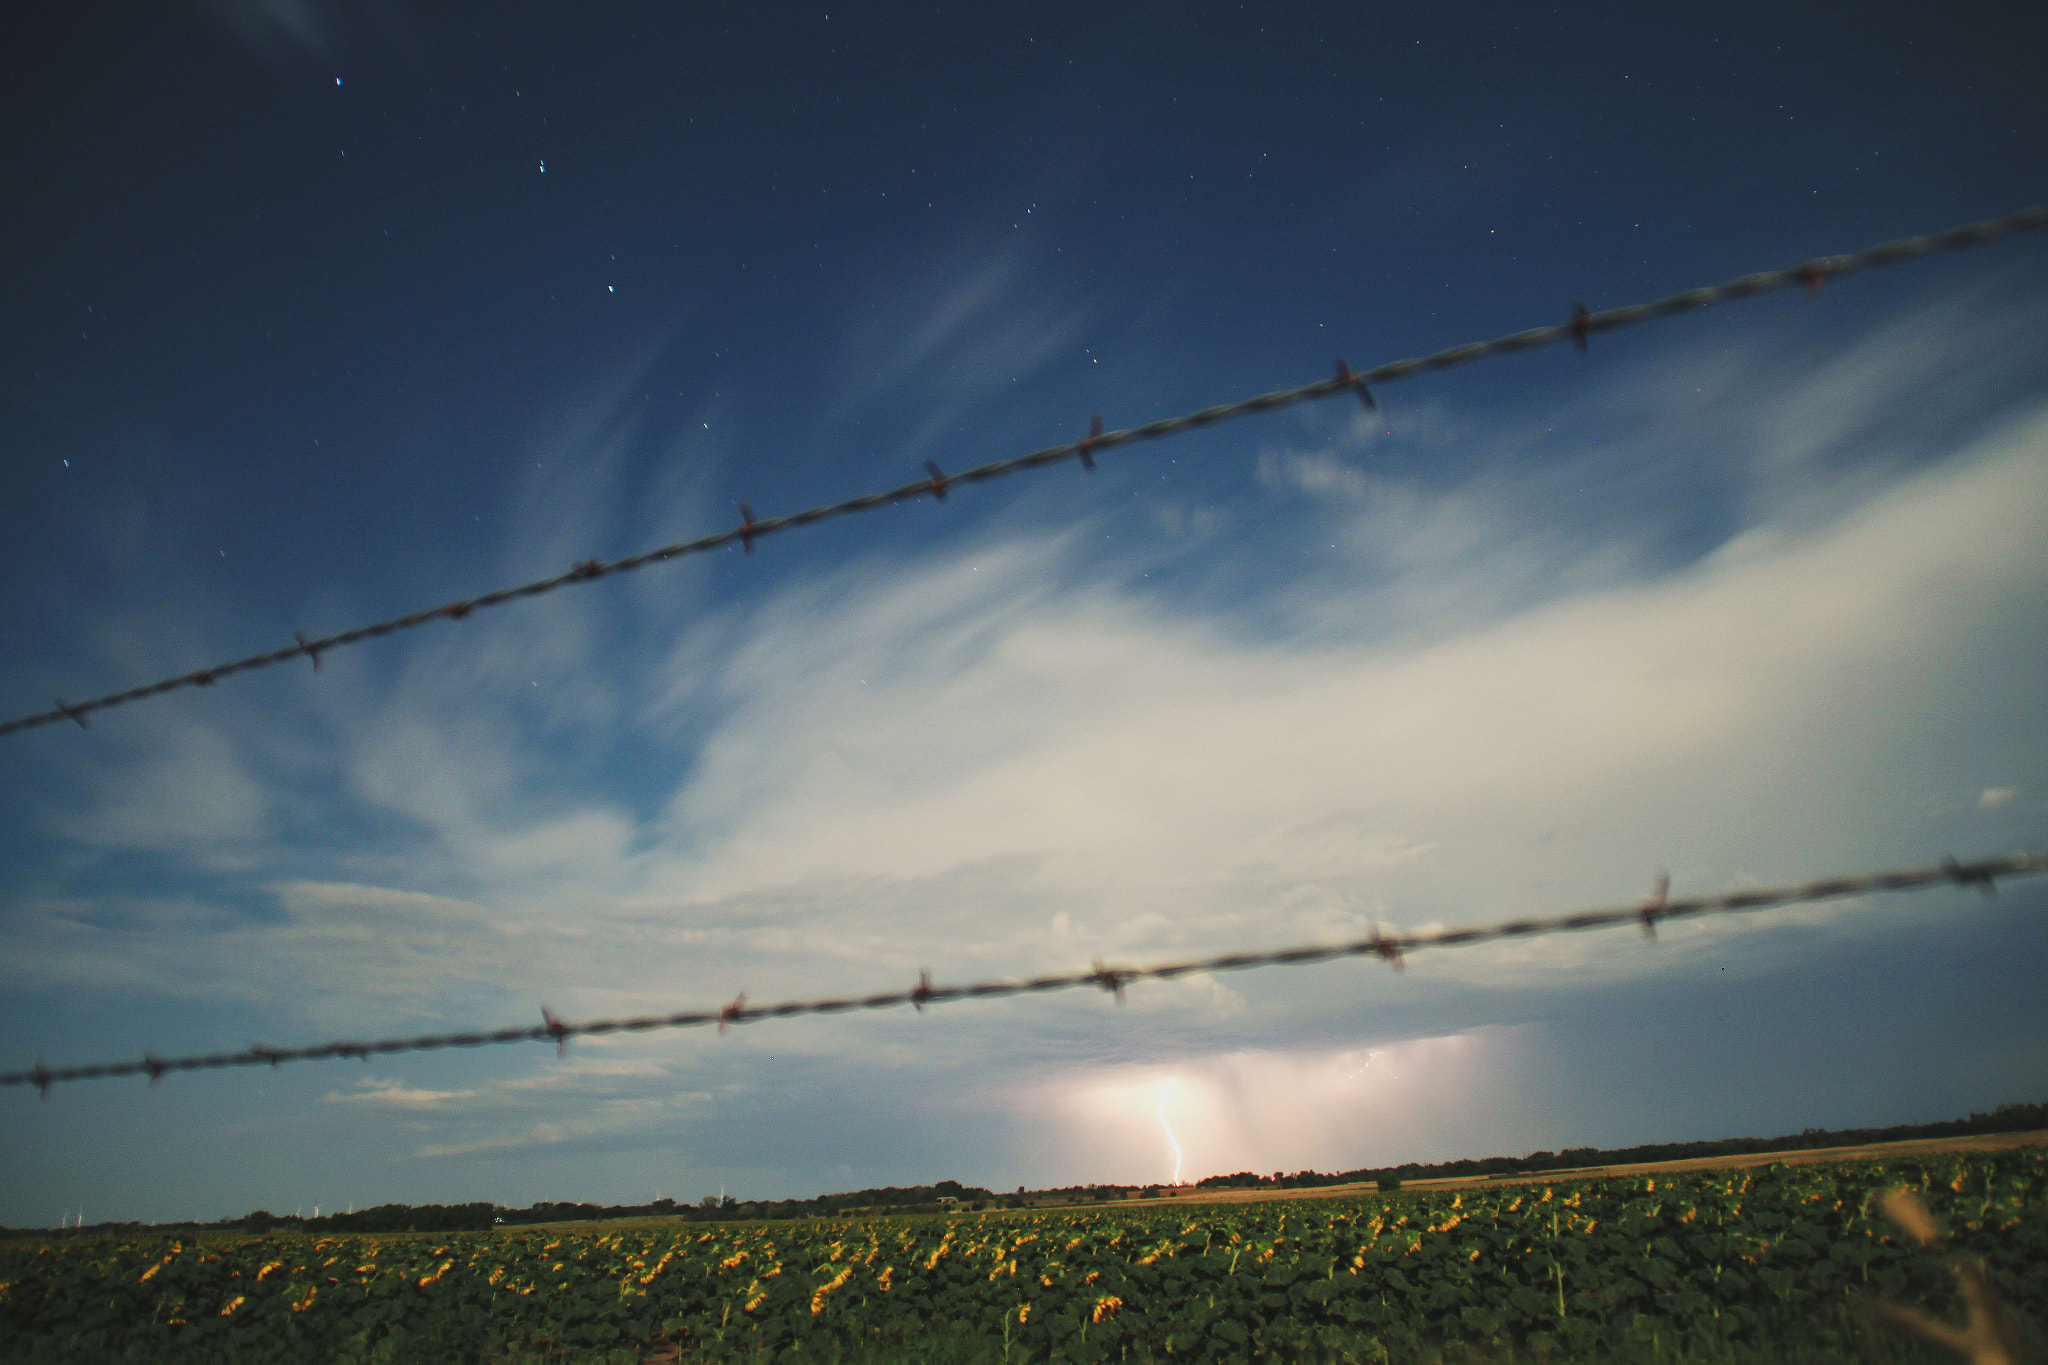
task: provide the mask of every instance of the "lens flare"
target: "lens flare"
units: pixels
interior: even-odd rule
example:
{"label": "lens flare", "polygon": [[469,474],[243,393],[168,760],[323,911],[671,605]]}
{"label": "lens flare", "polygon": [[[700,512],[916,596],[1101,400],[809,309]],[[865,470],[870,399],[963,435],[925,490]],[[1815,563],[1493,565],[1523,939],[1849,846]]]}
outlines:
{"label": "lens flare", "polygon": [[1159,1121],[1174,1154],[1174,1166],[1172,1183],[1176,1185],[1181,1183],[1182,1163],[1182,1150],[1172,1129],[1166,1118],[1166,1106],[1177,1084],[1177,1078],[1169,1078],[1164,1089],[1157,1111]]}

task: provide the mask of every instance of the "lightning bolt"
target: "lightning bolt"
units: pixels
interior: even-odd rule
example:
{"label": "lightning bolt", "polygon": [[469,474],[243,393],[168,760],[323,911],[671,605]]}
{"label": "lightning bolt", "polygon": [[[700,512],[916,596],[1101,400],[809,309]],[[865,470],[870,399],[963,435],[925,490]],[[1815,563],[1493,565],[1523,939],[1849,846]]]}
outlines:
{"label": "lightning bolt", "polygon": [[1173,1150],[1175,1160],[1173,1176],[1173,1183],[1177,1185],[1181,1182],[1182,1160],[1182,1150],[1166,1118],[1165,1109],[1177,1083],[1177,1078],[1169,1078],[1158,1107],[1157,1115],[1167,1139]]}
{"label": "lightning bolt", "polygon": [[[1357,1070],[1346,1074],[1346,1079],[1355,1078],[1371,1067],[1383,1054],[1378,1051],[1373,1051],[1368,1054],[1367,1062]],[[1400,1079],[1399,1073],[1393,1073],[1382,1064],[1381,1069],[1394,1079]]]}

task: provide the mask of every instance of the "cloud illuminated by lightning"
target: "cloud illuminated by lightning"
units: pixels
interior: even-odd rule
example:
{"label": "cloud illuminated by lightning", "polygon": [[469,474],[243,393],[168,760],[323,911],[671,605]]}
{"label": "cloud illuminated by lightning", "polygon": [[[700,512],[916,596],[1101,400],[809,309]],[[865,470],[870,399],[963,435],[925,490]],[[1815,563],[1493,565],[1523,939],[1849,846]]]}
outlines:
{"label": "cloud illuminated by lightning", "polygon": [[[1383,1054],[1379,1051],[1368,1052],[1366,1063],[1356,1070],[1346,1073],[1346,1079],[1355,1078],[1371,1067]],[[1394,1073],[1382,1064],[1381,1069],[1394,1079],[1400,1079],[1399,1073]]]}
{"label": "cloud illuminated by lightning", "polygon": [[1182,1151],[1176,1137],[1166,1119],[1165,1109],[1177,1083],[1177,1078],[1169,1078],[1160,1100],[1157,1113],[1161,1125],[1174,1152],[1174,1168],[1172,1180],[1175,1185],[1180,1184],[1182,1167]]}

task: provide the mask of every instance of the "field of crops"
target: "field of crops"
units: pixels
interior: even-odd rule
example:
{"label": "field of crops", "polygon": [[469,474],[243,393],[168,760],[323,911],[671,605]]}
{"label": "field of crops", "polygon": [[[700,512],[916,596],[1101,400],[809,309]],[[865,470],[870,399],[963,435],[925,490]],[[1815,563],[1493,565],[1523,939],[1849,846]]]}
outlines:
{"label": "field of crops", "polygon": [[1595,1358],[1626,1336],[1769,1352],[1786,1343],[1854,1348],[1863,1307],[1878,1296],[1955,1317],[1954,1282],[1943,1262],[1899,1235],[1874,1208],[1875,1195],[1900,1184],[1921,1192],[1962,1253],[1985,1258],[2024,1334],[2048,1322],[2048,1150],[2023,1151],[1270,1203],[871,1219],[417,1236],[151,1238],[0,1245],[0,1348],[15,1361],[374,1361],[551,1360],[617,1363],[698,1358],[884,1358],[940,1328],[1002,1360],[1401,1359],[1446,1340],[1486,1358]]}

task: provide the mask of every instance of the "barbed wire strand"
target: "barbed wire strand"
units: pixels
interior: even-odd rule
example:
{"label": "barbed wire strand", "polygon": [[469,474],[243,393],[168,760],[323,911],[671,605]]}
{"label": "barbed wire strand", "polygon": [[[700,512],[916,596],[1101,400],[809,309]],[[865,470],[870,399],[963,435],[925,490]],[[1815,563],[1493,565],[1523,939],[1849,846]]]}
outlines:
{"label": "barbed wire strand", "polygon": [[757,522],[749,506],[741,502],[742,526],[609,562],[592,558],[559,575],[312,640],[299,633],[295,646],[260,654],[77,703],[56,699],[53,710],[0,723],[0,736],[68,720],[86,729],[88,714],[183,688],[209,686],[228,676],[307,657],[318,670],[322,653],[444,619],[459,621],[480,610],[737,543],[750,554],[756,539],[846,515],[928,496],[943,500],[952,485],[982,482],[1077,457],[1091,471],[1095,454],[1115,447],[1168,436],[1349,391],[1375,410],[1371,386],[1570,340],[1582,352],[1592,335],[1797,285],[1817,294],[1825,281],[1935,253],[1975,247],[2048,225],[2048,204],[2038,204],[1999,217],[1920,236],[1899,239],[1845,255],[1816,257],[1782,270],[1750,274],[1720,285],[1692,289],[1652,302],[1593,312],[1578,303],[1569,322],[1456,346],[1426,356],[1395,361],[1356,374],[1340,359],[1331,378],[1121,430],[1103,432],[1098,414],[1083,439],[946,475],[933,461],[926,461],[927,479]]}
{"label": "barbed wire strand", "polygon": [[1998,879],[2048,871],[2048,854],[2018,854],[1961,865],[1951,856],[1939,866],[1824,879],[1792,887],[1741,891],[1714,897],[1670,899],[1668,875],[1660,876],[1656,891],[1642,902],[1625,908],[1589,910],[1554,918],[1512,920],[1488,926],[1404,934],[1379,934],[1348,942],[1242,953],[1147,967],[1125,968],[1096,964],[1086,972],[950,986],[935,986],[926,972],[912,989],[875,995],[750,1006],[743,993],[719,1009],[580,1023],[565,1022],[544,1007],[541,1025],[368,1042],[340,1041],[299,1048],[254,1047],[236,1052],[54,1068],[43,1066],[0,1074],[0,1086],[34,1085],[46,1095],[51,1084],[147,1074],[154,1083],[167,1073],[341,1058],[552,1040],[561,1052],[572,1037],[716,1025],[722,1033],[730,1026],[772,1019],[925,1006],[955,1001],[1005,998],[1096,986],[1122,999],[1126,986],[1146,980],[1167,980],[1198,973],[1316,964],[1347,957],[1373,956],[1400,968],[1406,955],[1415,951],[1635,923],[1654,941],[1657,923],[1706,914],[1759,909],[1838,898],[1866,892],[1913,889],[1943,884],[1975,886],[1992,895]]}

